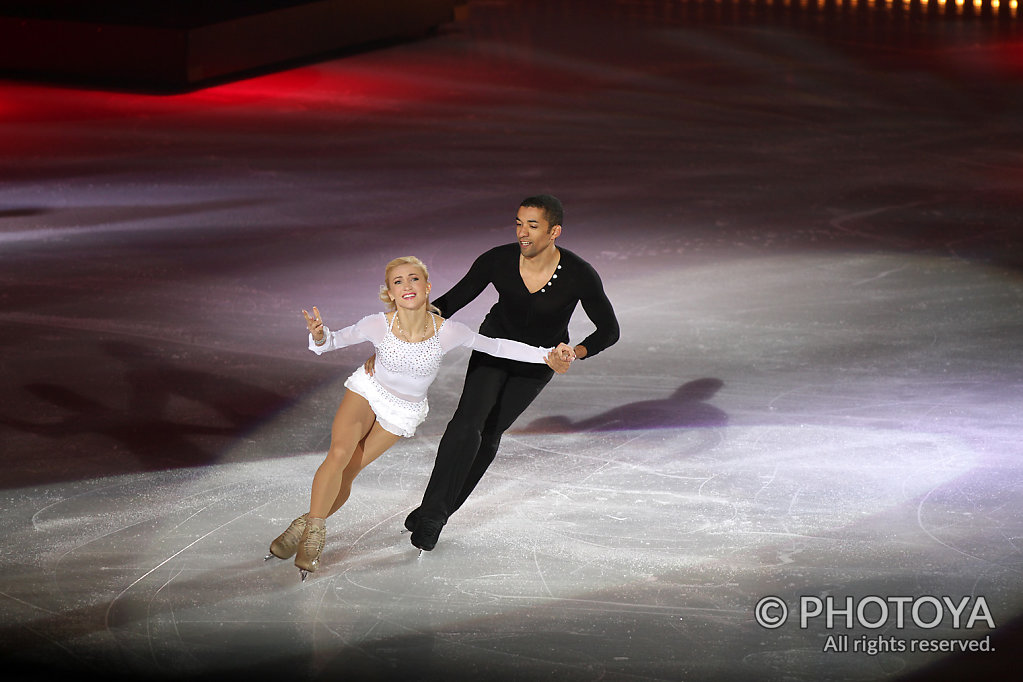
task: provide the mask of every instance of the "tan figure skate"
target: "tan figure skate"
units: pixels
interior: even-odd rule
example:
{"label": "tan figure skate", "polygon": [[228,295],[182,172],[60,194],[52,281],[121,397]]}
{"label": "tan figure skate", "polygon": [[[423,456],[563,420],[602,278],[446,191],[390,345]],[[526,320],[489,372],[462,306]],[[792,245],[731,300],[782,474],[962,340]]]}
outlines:
{"label": "tan figure skate", "polygon": [[288,559],[296,554],[306,526],[306,513],[301,516],[293,520],[288,528],[271,543],[269,551],[264,560],[267,561],[274,557],[284,560]]}

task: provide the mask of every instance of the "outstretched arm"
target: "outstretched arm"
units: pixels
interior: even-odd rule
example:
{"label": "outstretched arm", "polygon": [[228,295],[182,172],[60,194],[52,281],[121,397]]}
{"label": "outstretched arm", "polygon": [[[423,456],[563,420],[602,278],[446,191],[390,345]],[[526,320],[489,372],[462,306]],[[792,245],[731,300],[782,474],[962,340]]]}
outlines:
{"label": "outstretched arm", "polygon": [[563,343],[555,348],[534,347],[514,340],[493,338],[478,334],[461,323],[446,320],[439,333],[442,349],[445,353],[459,345],[497,357],[524,362],[548,364],[556,373],[564,373],[575,356],[571,347]]}
{"label": "outstretched arm", "polygon": [[324,324],[317,308],[313,307],[312,316],[304,309],[303,313],[309,333],[309,349],[318,354],[367,341],[377,344],[381,340],[386,329],[386,322],[381,314],[367,316],[355,324],[333,332]]}

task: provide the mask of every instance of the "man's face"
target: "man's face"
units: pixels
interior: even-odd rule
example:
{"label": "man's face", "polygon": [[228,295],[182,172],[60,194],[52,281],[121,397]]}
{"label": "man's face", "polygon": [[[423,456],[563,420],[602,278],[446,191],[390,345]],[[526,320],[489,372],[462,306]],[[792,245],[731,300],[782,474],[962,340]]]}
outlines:
{"label": "man's face", "polygon": [[556,226],[552,229],[545,217],[542,209],[534,207],[519,207],[516,219],[516,234],[522,255],[527,258],[535,256],[553,245],[554,240],[560,232],[560,226]]}

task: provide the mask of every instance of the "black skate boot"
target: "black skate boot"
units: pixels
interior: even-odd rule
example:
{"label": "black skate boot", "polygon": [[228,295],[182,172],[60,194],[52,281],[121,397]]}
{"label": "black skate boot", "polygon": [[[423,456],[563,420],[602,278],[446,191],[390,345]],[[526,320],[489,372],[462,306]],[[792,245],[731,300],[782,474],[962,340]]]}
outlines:
{"label": "black skate boot", "polygon": [[411,544],[423,551],[432,551],[437,544],[441,530],[446,522],[428,518],[420,518],[416,527],[411,536]]}

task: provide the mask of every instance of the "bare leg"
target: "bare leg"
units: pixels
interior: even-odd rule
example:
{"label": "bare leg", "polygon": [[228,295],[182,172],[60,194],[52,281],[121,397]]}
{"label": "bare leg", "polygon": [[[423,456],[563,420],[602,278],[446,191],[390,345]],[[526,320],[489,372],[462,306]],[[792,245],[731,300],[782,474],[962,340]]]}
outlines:
{"label": "bare leg", "polygon": [[[294,520],[287,530],[272,543],[267,559],[273,556],[288,558],[298,552],[296,563],[302,571],[303,581],[308,572],[316,570],[325,537],[325,518],[339,509],[349,498],[353,480],[361,470],[393,445],[400,437],[383,429],[365,399],[356,393],[347,391],[333,421],[331,444],[325,459],[318,469],[313,481],[309,513]],[[324,513],[325,500],[332,500],[329,509]]]}
{"label": "bare leg", "polygon": [[361,441],[369,435],[376,422],[375,416],[366,399],[352,391],[347,391],[335,416],[332,426],[330,447],[324,460],[314,475],[310,499],[309,518],[325,519],[329,514],[341,491],[342,475],[350,463]]}
{"label": "bare leg", "polygon": [[[350,494],[351,482],[361,469],[391,446],[399,437],[384,430],[376,421],[376,417],[365,398],[352,391],[347,391],[332,423],[331,444],[326,457],[314,476],[310,500],[310,509],[294,563],[300,570],[303,582],[309,572],[317,570],[326,535],[325,518],[348,499]],[[347,472],[347,486],[344,481]]]}
{"label": "bare leg", "polygon": [[355,477],[367,466],[392,446],[401,436],[389,432],[376,422],[370,431],[360,442],[349,462],[342,473],[341,483],[339,492],[330,510],[329,515],[333,515],[349,498]]}

